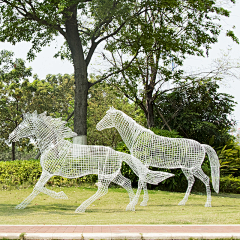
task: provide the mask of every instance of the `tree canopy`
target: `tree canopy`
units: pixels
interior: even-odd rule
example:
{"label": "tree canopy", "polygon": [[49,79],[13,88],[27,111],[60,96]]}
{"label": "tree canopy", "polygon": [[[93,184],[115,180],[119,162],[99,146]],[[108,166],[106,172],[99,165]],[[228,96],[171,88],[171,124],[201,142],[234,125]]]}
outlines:
{"label": "tree canopy", "polygon": [[[154,126],[154,103],[160,95],[184,83],[189,83],[184,79],[189,78],[183,71],[181,67],[185,59],[190,55],[196,55],[206,57],[212,44],[217,42],[221,28],[219,20],[221,15],[225,16],[229,16],[229,11],[215,5],[216,1],[156,1],[151,7],[151,11],[146,11],[138,18],[136,23],[121,29],[121,37],[116,41],[108,41],[107,48],[111,51],[112,55],[108,59],[111,64],[113,70],[122,69],[129,64],[129,59],[125,57],[128,54],[133,56],[136,51],[140,52],[133,60],[130,67],[121,72],[121,74],[116,75],[111,79],[125,95],[125,96],[139,105],[144,112],[147,119],[149,128]],[[226,34],[238,43],[238,39],[233,34],[233,32],[229,31]]]}
{"label": "tree canopy", "polygon": [[[201,143],[209,144],[215,147],[223,147],[232,137],[229,133],[229,131],[234,124],[234,120],[230,118],[232,112],[236,103],[231,95],[224,93],[219,93],[218,91],[219,87],[218,82],[211,79],[202,79],[202,81],[192,81],[191,84],[186,87],[184,83],[181,86],[170,93],[166,93],[160,96],[157,101],[156,104],[170,128],[179,132],[179,134],[187,138],[195,139]],[[160,128],[167,129],[166,123],[161,118],[156,111],[155,116],[156,124]]]}
{"label": "tree canopy", "polygon": [[[217,6],[215,0],[199,0],[195,1],[189,0],[185,1],[181,0],[160,1],[146,0],[58,0],[51,1],[46,0],[0,0],[0,41],[7,41],[13,44],[23,41],[32,42],[32,47],[28,53],[28,58],[33,59],[43,46],[48,45],[55,37],[59,35],[63,36],[66,41],[67,51],[62,51],[58,54],[62,57],[67,57],[72,60],[74,67],[75,85],[74,118],[74,131],[80,136],[86,136],[87,130],[87,97],[89,88],[114,73],[119,73],[122,69],[116,69],[111,74],[106,74],[95,82],[88,81],[88,67],[94,53],[99,44],[109,42],[106,46],[106,50],[117,49],[119,45],[123,50],[130,46],[133,59],[141,50],[141,45],[148,49],[161,50],[160,53],[164,55],[168,55],[170,51],[181,52],[191,54],[193,53],[202,54],[204,47],[207,51],[212,43],[216,42],[220,31],[218,20],[220,16],[229,16],[229,11]],[[227,34],[236,40],[236,39],[231,29]],[[131,61],[124,64],[123,69],[129,68]],[[157,39],[158,43],[155,45],[153,39]],[[180,33],[185,30],[185,35]]]}
{"label": "tree canopy", "polygon": [[[25,66],[25,62],[21,59],[13,59],[13,53],[5,50],[0,51],[0,110],[0,148],[3,152],[7,147],[4,141],[8,139],[9,134],[17,127],[22,120],[22,114],[25,112],[32,112],[36,110],[40,113],[46,111],[51,115],[58,117],[60,115],[67,118],[72,108],[70,103],[74,101],[74,93],[73,84],[74,80],[73,76],[67,75],[49,75],[43,80],[39,80],[35,75],[33,81],[29,80],[32,75],[32,69]],[[28,139],[23,139],[18,144],[19,149],[23,150],[26,148],[32,149],[32,146],[28,144]],[[15,160],[15,144],[13,141],[12,146],[12,159]]]}

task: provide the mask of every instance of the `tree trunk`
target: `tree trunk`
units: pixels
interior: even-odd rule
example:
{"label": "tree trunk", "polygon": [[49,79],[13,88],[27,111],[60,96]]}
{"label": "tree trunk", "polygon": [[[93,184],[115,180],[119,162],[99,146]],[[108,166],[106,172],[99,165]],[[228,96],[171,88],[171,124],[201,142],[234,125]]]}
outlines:
{"label": "tree trunk", "polygon": [[149,129],[152,127],[154,127],[154,117],[153,108],[153,104],[151,100],[147,99],[146,103],[147,115],[147,125]]}
{"label": "tree trunk", "polygon": [[86,63],[84,58],[84,54],[81,42],[78,31],[77,22],[77,9],[76,7],[72,10],[73,14],[66,22],[66,39],[70,48],[72,56],[74,68],[75,84],[75,95],[74,118],[74,130],[78,136],[74,138],[74,143],[87,144],[87,137],[86,139],[87,131],[87,101],[88,89],[87,68]]}
{"label": "tree trunk", "polygon": [[13,142],[12,143],[12,160],[15,160],[15,144],[17,143]]}

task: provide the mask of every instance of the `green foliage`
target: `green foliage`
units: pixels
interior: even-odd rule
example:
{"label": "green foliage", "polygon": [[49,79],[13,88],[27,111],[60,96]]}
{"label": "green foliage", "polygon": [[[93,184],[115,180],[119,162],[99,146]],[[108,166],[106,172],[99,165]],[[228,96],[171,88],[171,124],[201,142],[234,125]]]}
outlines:
{"label": "green foliage", "polygon": [[[118,73],[111,79],[125,95],[142,108],[147,119],[148,127],[157,126],[154,122],[154,116],[153,107],[158,97],[171,89],[171,87],[167,87],[166,83],[170,86],[179,87],[181,92],[181,86],[179,86],[183,78],[183,70],[180,68],[175,69],[175,65],[181,66],[186,58],[190,55],[207,56],[212,44],[216,43],[221,30],[219,22],[221,15],[228,17],[230,12],[224,8],[216,6],[216,1],[204,1],[200,0],[196,1],[183,1],[173,0],[169,1],[141,1],[142,5],[147,9],[137,18],[131,19],[130,24],[122,28],[119,34],[118,41],[108,41],[107,48],[113,55],[112,60],[113,70],[120,69],[123,65],[126,69],[120,74]],[[232,31],[228,31],[227,36],[231,37],[233,41],[238,42],[238,40]],[[132,60],[123,61],[125,54],[133,56]],[[117,65],[118,59],[121,64]],[[151,11],[148,10],[149,4]],[[139,50],[140,54],[137,54]]]}
{"label": "green foliage", "polygon": [[36,76],[31,86],[35,91],[32,100],[32,107],[40,113],[47,111],[50,116],[57,117],[61,117],[66,119],[68,115],[73,109],[72,103],[74,100],[74,76],[67,74],[62,75],[60,74],[54,75],[48,74],[44,80],[39,80]]}
{"label": "green foliage", "polygon": [[[232,138],[228,131],[232,128],[233,121],[228,117],[233,111],[235,104],[231,95],[222,93],[218,93],[218,86],[217,82],[211,79],[203,79],[201,82],[193,81],[189,82],[186,88],[185,83],[180,84],[180,88],[175,90],[170,93],[159,96],[157,103],[158,107],[171,128],[179,132],[182,136],[196,140],[202,143],[208,144],[216,148],[217,147],[223,146]],[[157,125],[166,127],[166,126],[160,117],[156,116]]]}
{"label": "green foliage", "polygon": [[14,161],[8,161],[0,162],[0,174],[1,178],[0,179],[0,183],[4,185],[20,185],[24,183],[25,182],[27,182],[35,184],[39,178],[42,170],[40,164],[38,160],[32,160],[24,161],[16,160]]}
{"label": "green foliage", "polygon": [[[4,189],[8,188],[12,186],[19,187],[19,185],[31,186],[36,184],[36,183],[40,177],[42,170],[39,160],[31,159],[33,160],[20,160],[0,162],[0,184]],[[54,176],[48,181],[47,185],[56,186],[78,186],[82,183],[94,183],[98,180],[96,175],[89,175],[81,178],[71,179],[65,178],[58,176]]]}
{"label": "green foliage", "polygon": [[[26,68],[25,63],[22,59],[17,59],[13,60],[13,53],[5,50],[0,51],[0,73],[1,71],[0,78],[0,117],[0,151],[8,150],[4,140],[8,139],[8,136],[18,125],[21,121],[23,112],[29,109],[31,100],[33,96],[34,92],[32,88],[28,78],[32,75],[32,68]],[[25,139],[18,143],[21,151],[24,147],[30,150],[32,146],[28,144],[28,140]],[[13,152],[12,159],[15,159],[15,143],[12,143]]]}
{"label": "green foliage", "polygon": [[[8,155],[9,149],[5,142],[8,138],[9,134],[17,127],[22,120],[22,114],[25,112],[32,112],[36,110],[40,113],[47,111],[49,115],[56,117],[62,117],[67,118],[69,112],[72,111],[71,101],[73,101],[74,93],[74,89],[73,84],[74,80],[73,76],[65,74],[66,75],[47,75],[45,80],[39,80],[35,74],[34,81],[30,82],[29,77],[32,77],[32,69],[25,66],[25,62],[21,59],[17,59],[13,60],[13,53],[5,50],[0,52],[0,98],[0,150],[3,155]],[[15,160],[15,144],[17,148],[17,151],[22,153],[21,155],[33,149],[33,145],[29,144],[29,139],[23,139],[16,143],[12,143],[12,160]],[[3,156],[2,155],[0,158],[2,161]],[[3,160],[8,160],[7,158]]]}
{"label": "green foliage", "polygon": [[221,167],[221,171],[220,171],[222,176],[232,175],[234,177],[239,177],[240,175],[240,147],[237,142],[231,141],[230,141],[226,143],[226,145],[222,148],[218,148],[217,152],[219,159]]}
{"label": "green foliage", "polygon": [[[34,186],[38,180],[41,174],[42,170],[39,160],[19,160],[3,162],[0,162],[0,188],[3,189],[20,188],[22,185],[25,189],[30,186]],[[187,187],[187,181],[185,177],[180,169],[170,171],[176,175],[172,178],[168,179],[164,181],[157,186],[151,185],[148,186],[149,189],[153,189],[182,192],[185,192]],[[79,186],[82,184],[87,183],[94,184],[97,180],[97,175],[89,175],[81,178],[71,179],[64,178],[59,176],[54,176],[48,181],[47,186]],[[240,193],[240,178],[229,175],[220,178],[220,192],[231,193]],[[131,180],[134,187],[137,187],[138,178],[137,177],[128,166],[128,165],[123,162],[122,168],[121,170],[125,177],[129,178]],[[198,192],[205,192],[205,187],[202,182],[196,179],[193,189],[193,191]],[[205,173],[210,175],[210,171],[206,161],[204,162],[202,167]],[[123,144],[119,144],[118,150],[123,150]],[[163,169],[152,169],[154,170],[167,171],[169,170]]]}
{"label": "green foliage", "polygon": [[180,136],[178,132],[174,130],[171,131],[167,130],[160,129],[156,127],[150,129],[156,134],[157,135],[158,135],[171,138],[182,138],[182,136]]}
{"label": "green foliage", "polygon": [[[134,104],[130,104],[128,100],[124,97],[122,93],[118,93],[116,89],[110,84],[104,82],[98,84],[91,87],[89,91],[88,102],[88,111],[87,120],[88,134],[87,132],[88,140],[88,145],[101,145],[110,146],[116,148],[117,144],[121,141],[121,137],[115,128],[107,129],[103,131],[98,131],[96,128],[97,123],[105,116],[107,110],[112,106],[118,109],[123,111],[127,114],[135,119],[139,122],[144,125],[145,121],[142,111],[137,109]],[[94,82],[96,77],[91,76]]]}
{"label": "green foliage", "polygon": [[238,193],[239,195],[240,191],[240,177],[234,177],[231,175],[227,176],[225,176],[220,178],[220,192],[229,193]]}

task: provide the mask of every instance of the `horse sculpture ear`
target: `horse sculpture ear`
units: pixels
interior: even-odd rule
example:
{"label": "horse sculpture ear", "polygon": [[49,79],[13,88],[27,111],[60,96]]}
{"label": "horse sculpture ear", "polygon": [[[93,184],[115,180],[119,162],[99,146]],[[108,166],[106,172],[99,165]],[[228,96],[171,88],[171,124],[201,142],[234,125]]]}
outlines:
{"label": "horse sculpture ear", "polygon": [[32,114],[32,116],[37,117],[38,113],[37,115],[37,110],[35,110]]}
{"label": "horse sculpture ear", "polygon": [[112,108],[111,106],[109,110],[114,110],[116,109],[112,106]]}

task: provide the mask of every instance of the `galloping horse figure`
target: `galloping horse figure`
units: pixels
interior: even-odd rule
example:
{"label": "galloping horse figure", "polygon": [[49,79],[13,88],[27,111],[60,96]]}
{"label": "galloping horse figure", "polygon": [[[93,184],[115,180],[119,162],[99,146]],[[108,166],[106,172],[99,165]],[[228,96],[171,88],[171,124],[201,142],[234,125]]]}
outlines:
{"label": "galloping horse figure", "polygon": [[84,212],[89,205],[97,199],[107,193],[110,182],[116,183],[125,188],[129,192],[130,202],[125,210],[130,210],[134,211],[141,191],[141,184],[135,196],[132,189],[130,180],[121,175],[120,169],[123,161],[127,163],[139,177],[143,182],[147,182],[152,184],[156,184],[173,175],[171,174],[148,170],[138,159],[128,154],[115,151],[109,147],[101,146],[94,146],[73,144],[65,139],[77,135],[71,129],[65,126],[66,123],[59,118],[55,119],[43,113],[38,115],[36,111],[33,114],[26,113],[23,120],[13,132],[9,136],[9,141],[17,141],[21,138],[28,137],[35,143],[42,153],[40,162],[43,171],[40,178],[34,188],[33,192],[20,204],[15,207],[18,209],[24,208],[41,192],[55,198],[68,199],[64,192],[57,193],[44,187],[47,182],[52,176],[57,175],[68,178],[76,178],[90,174],[98,174],[99,183],[97,192],[78,207],[75,212]]}
{"label": "galloping horse figure", "polygon": [[[155,134],[150,130],[145,128],[138,124],[131,118],[121,111],[111,107],[101,121],[97,125],[97,129],[100,131],[107,128],[115,127],[118,131],[132,155],[142,161],[143,164],[147,167],[151,166],[154,167],[170,169],[181,168],[188,181],[188,187],[185,195],[183,199],[178,205],[185,205],[195,180],[194,176],[200,179],[206,185],[207,199],[205,207],[211,207],[211,193],[209,183],[209,177],[202,171],[201,166],[205,157],[205,153],[207,153],[210,161],[212,181],[214,190],[218,193],[219,191],[219,168],[220,166],[217,154],[213,148],[209,146],[190,139],[180,138],[169,138],[160,136]],[[141,205],[146,207],[148,199],[148,195],[146,183],[142,183],[144,191],[144,197]]]}

